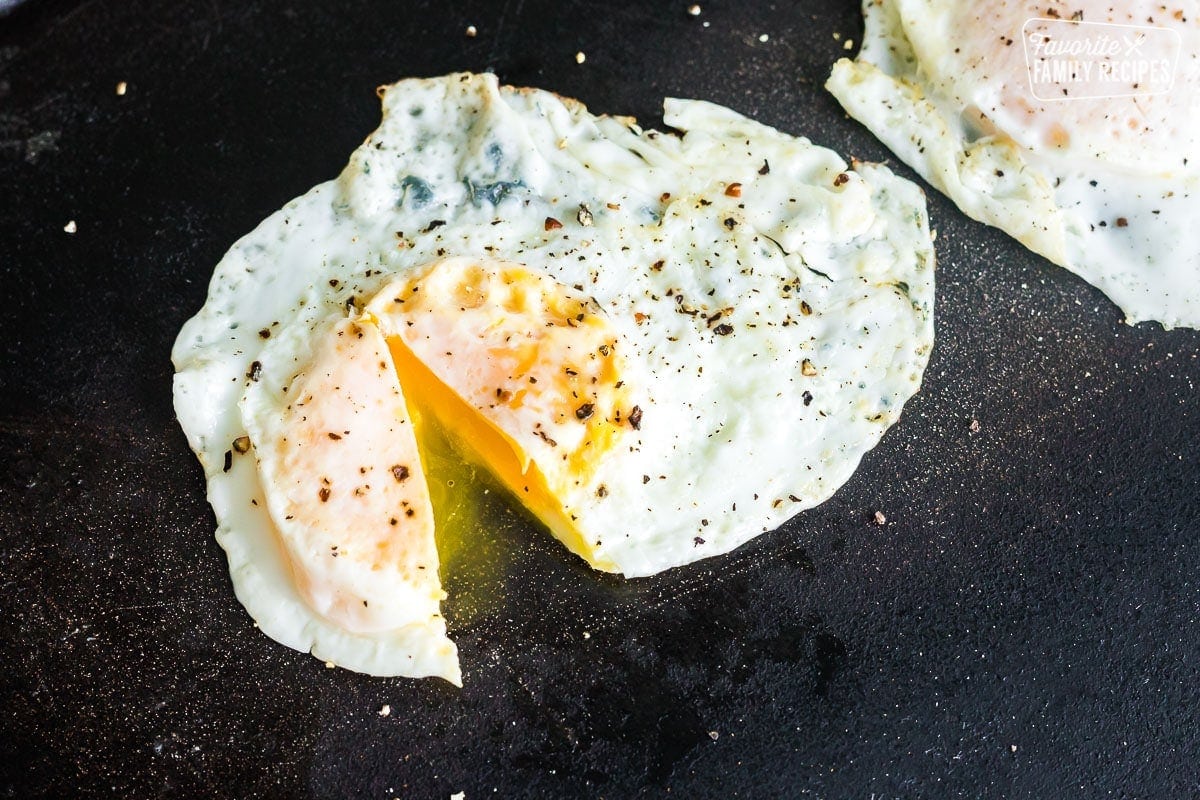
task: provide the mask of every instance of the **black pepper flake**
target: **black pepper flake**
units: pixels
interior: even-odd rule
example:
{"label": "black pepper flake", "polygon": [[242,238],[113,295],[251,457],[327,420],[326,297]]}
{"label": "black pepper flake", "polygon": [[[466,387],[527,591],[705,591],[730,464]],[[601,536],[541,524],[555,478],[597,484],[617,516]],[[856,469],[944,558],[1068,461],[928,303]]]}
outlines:
{"label": "black pepper flake", "polygon": [[227,450],[224,455],[224,459],[223,472],[229,472],[232,466],[232,458],[233,454],[231,450]]}
{"label": "black pepper flake", "polygon": [[643,475],[643,483],[644,485],[649,483],[651,479],[649,475]]}
{"label": "black pepper flake", "polygon": [[260,379],[262,370],[262,363],[256,360],[251,363],[247,376],[250,380],[256,382]]}
{"label": "black pepper flake", "polygon": [[390,469],[397,482],[402,482],[406,480],[410,477],[410,471],[408,467],[403,465],[395,465]]}
{"label": "black pepper flake", "polygon": [[807,316],[811,315],[813,312],[811,306],[807,302],[802,300],[800,306],[800,308],[802,315]]}
{"label": "black pepper flake", "polygon": [[705,539],[699,536],[695,536],[693,542],[694,540],[694,546],[699,546],[705,544]]}
{"label": "black pepper flake", "polygon": [[833,183],[834,187],[839,187],[845,184],[849,181],[849,177],[847,173],[841,172],[834,178]]}
{"label": "black pepper flake", "polygon": [[544,223],[544,230],[549,231],[562,228],[563,226],[560,221],[552,217],[546,217]]}
{"label": "black pepper flake", "polygon": [[714,327],[714,331],[717,335],[726,336],[733,332],[733,327],[727,323],[723,323]]}
{"label": "black pepper flake", "polygon": [[446,224],[446,220],[434,219],[420,232],[424,233],[428,233]]}
{"label": "black pepper flake", "polygon": [[728,217],[723,222],[724,226],[729,230],[733,230],[737,225],[737,221],[732,217]]}
{"label": "black pepper flake", "polygon": [[802,398],[804,406],[809,406],[813,400],[813,396],[811,392],[807,390],[802,393]]}
{"label": "black pepper flake", "polygon": [[593,215],[587,205],[581,203],[577,213],[577,220],[580,225],[586,227],[592,226],[594,220]]}
{"label": "black pepper flake", "polygon": [[770,173],[770,168],[769,163],[765,158],[763,164],[758,171],[758,175],[766,175]]}
{"label": "black pepper flake", "polygon": [[239,454],[244,454],[250,449],[251,441],[249,437],[244,435],[236,438],[232,443],[233,450]]}
{"label": "black pepper flake", "polygon": [[1115,222],[1116,227],[1122,228],[1127,227],[1128,223],[1127,218],[1123,217],[1118,217]]}
{"label": "black pepper flake", "polygon": [[635,405],[629,414],[628,419],[630,426],[635,430],[640,430],[643,416],[643,412],[640,406]]}
{"label": "black pepper flake", "polygon": [[318,496],[321,502],[327,502],[331,494],[331,490],[327,487],[321,487],[318,492]]}
{"label": "black pepper flake", "polygon": [[594,415],[595,408],[593,403],[584,403],[575,410],[575,416],[581,421],[585,421]]}
{"label": "black pepper flake", "polygon": [[415,516],[415,511],[411,508],[410,508],[405,511],[406,518],[407,517],[411,518],[411,517]]}
{"label": "black pepper flake", "polygon": [[601,355],[606,357],[610,355],[611,349],[608,344],[603,344],[599,346],[599,351]]}
{"label": "black pepper flake", "polygon": [[338,441],[342,439],[341,435],[334,432],[328,432],[328,436],[330,440]]}
{"label": "black pepper flake", "polygon": [[267,328],[265,328],[260,330],[258,335],[263,339],[269,339],[271,335],[271,331]]}
{"label": "black pepper flake", "polygon": [[598,497],[603,498],[608,495],[608,491],[606,487],[602,483],[597,489],[596,493]]}

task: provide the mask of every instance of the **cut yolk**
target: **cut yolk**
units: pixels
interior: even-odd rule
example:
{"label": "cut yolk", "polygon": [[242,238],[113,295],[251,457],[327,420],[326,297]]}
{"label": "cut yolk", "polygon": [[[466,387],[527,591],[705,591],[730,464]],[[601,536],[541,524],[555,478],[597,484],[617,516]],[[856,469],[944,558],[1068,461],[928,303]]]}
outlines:
{"label": "cut yolk", "polygon": [[[355,320],[340,320],[316,346],[303,372],[266,401],[244,401],[243,414],[258,460],[269,509],[291,565],[296,587],[309,607],[347,631],[364,633],[420,625],[442,637],[435,516],[418,441],[432,424],[467,460],[487,470],[570,549],[599,570],[616,571],[582,523],[580,509],[607,496],[597,476],[598,465],[640,415],[624,386],[617,336],[595,303],[579,292],[517,264],[448,259],[386,285]],[[447,493],[446,502],[475,502],[457,490]],[[471,517],[441,511],[442,518]]]}
{"label": "cut yolk", "polygon": [[599,309],[580,292],[514,263],[449,259],[389,284],[368,305],[363,314],[378,321],[385,333],[401,384],[414,407],[437,424],[468,459],[489,472],[563,543],[599,570],[615,571],[617,566],[597,553],[596,543],[581,525],[578,510],[607,491],[596,480],[597,466],[637,416],[623,380],[617,335]]}

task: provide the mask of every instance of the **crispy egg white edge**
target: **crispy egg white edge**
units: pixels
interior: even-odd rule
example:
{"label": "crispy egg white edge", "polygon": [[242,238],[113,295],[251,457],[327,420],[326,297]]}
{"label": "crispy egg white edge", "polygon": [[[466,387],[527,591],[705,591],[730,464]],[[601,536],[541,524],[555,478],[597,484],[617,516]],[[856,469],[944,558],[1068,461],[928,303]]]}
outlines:
{"label": "crispy egg white edge", "polygon": [[[420,245],[398,255],[396,250],[379,251],[371,236],[385,229],[390,237],[393,224],[365,225],[359,208],[353,209],[355,186],[344,177],[317,187],[270,217],[233,247],[214,272],[206,307],[183,327],[174,349],[176,411],[190,443],[206,469],[210,499],[218,520],[218,539],[227,552],[237,595],[265,633],[288,645],[374,674],[437,674],[457,676],[457,661],[443,656],[405,672],[391,672],[405,642],[382,642],[372,637],[348,637],[312,615],[285,579],[287,568],[263,510],[262,493],[249,458],[235,456],[231,472],[223,472],[223,457],[232,440],[243,433],[236,411],[250,365],[262,352],[257,330],[288,325],[311,325],[341,307],[349,293],[366,292],[388,274],[431,259],[434,254]],[[915,335],[897,357],[905,375],[896,393],[901,402],[916,390],[932,341],[932,253],[919,190],[879,167],[859,168],[881,187],[890,187],[919,222],[913,229],[921,232],[910,252],[923,254],[923,269],[910,277]],[[711,533],[713,543],[703,549],[674,546],[639,556],[634,547],[626,550],[627,575],[645,574],[727,550],[800,510],[794,506],[741,525],[731,525],[729,535]],[[505,100],[534,97],[539,105],[565,109],[551,124],[565,123],[582,136],[601,137],[601,128],[612,131],[628,122],[614,118],[580,120],[581,107],[566,106],[545,92],[500,93],[491,77],[473,79],[483,104],[502,122],[520,118]],[[827,493],[847,479],[861,457],[887,426],[882,424],[850,453],[843,454]],[[423,82],[424,87],[445,98],[451,78]],[[673,155],[646,147],[641,157],[671,164]],[[688,101],[673,101],[677,110],[718,108]],[[336,289],[327,286],[326,279],[334,274],[347,277]],[[749,127],[756,124],[721,109],[722,125],[733,116]],[[363,267],[378,274],[355,279]],[[349,647],[351,660],[333,651]]]}
{"label": "crispy egg white edge", "polygon": [[1200,175],[1195,170],[1169,175],[1142,175],[1102,162],[1066,162],[1024,150],[1003,135],[974,138],[954,100],[940,96],[922,80],[919,61],[906,37],[896,4],[864,1],[865,34],[857,60],[841,59],[835,64],[826,86],[843,107],[921,176],[953,200],[966,215],[1005,231],[1035,252],[1068,269],[1100,289],[1124,311],[1129,324],[1153,320],[1170,327],[1200,327],[1200,229],[1188,223],[1200,210]]}

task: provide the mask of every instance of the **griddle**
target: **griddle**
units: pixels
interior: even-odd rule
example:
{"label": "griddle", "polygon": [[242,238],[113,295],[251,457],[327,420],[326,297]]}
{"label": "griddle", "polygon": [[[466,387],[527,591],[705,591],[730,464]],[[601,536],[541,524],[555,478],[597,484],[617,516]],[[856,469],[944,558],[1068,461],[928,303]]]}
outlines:
{"label": "griddle", "polygon": [[654,126],[664,94],[712,100],[851,156],[900,164],[820,88],[832,63],[862,35],[856,1],[742,2],[659,3],[550,0],[302,3],[31,0],[0,21],[0,352],[0,797],[426,798],[595,797],[1188,797],[1200,793],[1200,619],[1200,396],[1200,334],[1129,325],[1099,292],[928,192],[938,251],[937,342],[921,393],[835,498],[729,555],[635,582],[595,574],[520,516],[501,507],[477,568],[447,577],[449,623],[462,654],[466,685],[368,677],[326,666],[263,637],[233,596],[199,467],[172,415],[170,345],[181,324],[201,306],[213,265],[236,239],[292,197],[333,176],[379,119],[375,85],[406,77],[492,69],[506,83],[543,87]]}

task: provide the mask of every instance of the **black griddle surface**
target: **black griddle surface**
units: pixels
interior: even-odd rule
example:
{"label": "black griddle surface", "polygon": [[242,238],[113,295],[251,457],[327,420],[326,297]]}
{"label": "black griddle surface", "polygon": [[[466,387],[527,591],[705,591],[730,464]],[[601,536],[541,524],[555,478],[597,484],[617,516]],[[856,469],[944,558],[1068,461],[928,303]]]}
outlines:
{"label": "black griddle surface", "polygon": [[702,3],[699,18],[682,2],[262,3],[32,0],[0,22],[0,370],[0,797],[448,798],[519,797],[1188,797],[1199,793],[1197,694],[1200,687],[1199,335],[1126,324],[1102,294],[929,193],[938,251],[937,343],[922,391],[837,497],[730,555],[628,584],[596,575],[517,517],[496,533],[488,608],[450,623],[462,653],[466,685],[368,677],[328,668],[261,635],[233,596],[198,466],[172,416],[169,348],[181,324],[201,307],[212,268],[230,244],[290,198],[333,176],[379,119],[374,86],[404,77],[493,68],[504,82],[543,87],[653,126],[665,94],[710,99],[859,159],[891,157],[820,88],[832,63],[861,32],[857,2]]}

